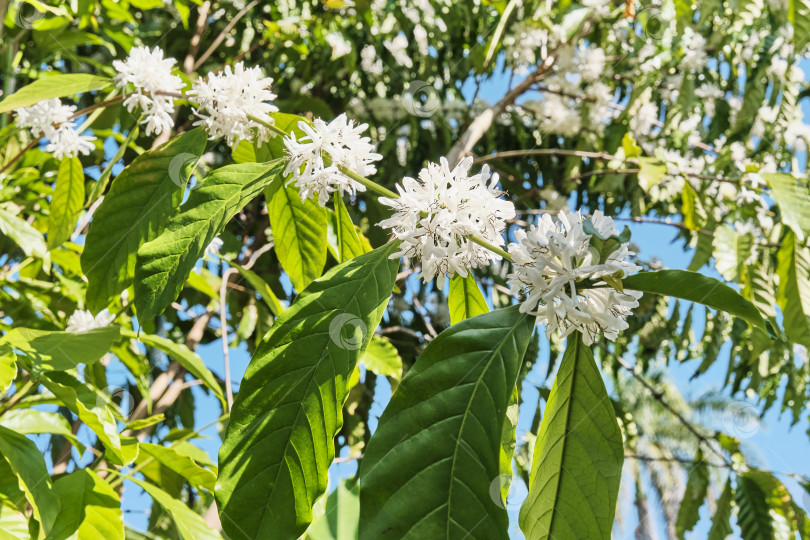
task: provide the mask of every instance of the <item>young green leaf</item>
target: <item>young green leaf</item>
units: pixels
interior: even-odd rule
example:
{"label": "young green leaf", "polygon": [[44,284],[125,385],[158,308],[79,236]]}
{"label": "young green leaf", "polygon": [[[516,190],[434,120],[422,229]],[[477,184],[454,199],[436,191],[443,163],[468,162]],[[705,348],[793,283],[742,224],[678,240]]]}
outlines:
{"label": "young green leaf", "polygon": [[0,395],[4,394],[8,389],[15,378],[17,373],[16,356],[10,346],[0,346]]}
{"label": "young green leaf", "polygon": [[174,214],[183,197],[187,179],[185,168],[194,164],[205,149],[206,133],[199,128],[183,134],[156,149],[141,154],[117,176],[105,198],[94,214],[81,258],[81,267],[88,279],[87,306],[93,313],[102,310],[116,297],[133,283],[138,247],[155,238]]}
{"label": "young green leaf", "polygon": [[215,473],[199,465],[189,457],[179,453],[175,448],[146,443],[141,442],[139,446],[140,451],[136,462],[141,463],[147,460],[153,460],[168,468],[184,478],[194,486],[200,488],[213,492],[216,479]]}
{"label": "young green leaf", "polygon": [[341,480],[333,492],[327,497],[324,514],[313,521],[304,538],[308,540],[333,540],[356,539],[358,534],[359,502],[359,487],[357,483],[350,480]]}
{"label": "young green leaf", "polygon": [[394,538],[411,539],[434,538],[507,539],[508,517],[500,498],[500,460],[503,426],[519,368],[532,333],[533,320],[514,306],[464,320],[444,331],[430,343],[404,378],[381,417],[376,431],[369,442],[361,467],[361,492],[360,539]]}
{"label": "young green leaf", "polygon": [[680,270],[662,270],[654,272],[642,272],[622,279],[623,288],[674,297],[699,303],[744,319],[752,325],[766,331],[769,335],[773,335],[773,329],[753,304],[731,288],[718,280],[698,273]]}
{"label": "young green leaf", "polygon": [[464,320],[489,311],[486,301],[471,271],[467,277],[455,276],[451,279],[448,297],[448,302],[450,314],[451,324],[456,324]]}
{"label": "young green leaf", "polygon": [[571,538],[610,539],[624,456],[622,438],[611,401],[589,347],[583,344],[579,333],[574,333],[568,339],[566,349],[547,404],[535,447],[528,496],[520,511],[519,522],[527,540],[554,538]]}
{"label": "young green leaf", "polygon": [[402,360],[396,348],[387,338],[374,335],[367,348],[361,357],[359,361],[375,374],[394,378],[400,381],[402,374]]}
{"label": "young green leaf", "polygon": [[810,249],[801,246],[797,240],[795,233],[790,232],[785,235],[778,253],[778,262],[779,290],[777,300],[783,312],[784,317],[783,324],[788,338],[806,346],[810,347]]}
{"label": "young green leaf", "polygon": [[81,163],[77,157],[63,159],[59,165],[52,199],[50,207],[50,215],[48,225],[48,249],[54,249],[69,240],[76,224],[78,216],[84,205],[85,190],[83,169]]}
{"label": "young green leaf", "polygon": [[0,425],[13,430],[21,434],[38,434],[47,433],[61,435],[77,448],[80,454],[84,452],[84,446],[73,433],[70,425],[63,415],[53,412],[48,412],[27,408],[7,410],[0,418]]}
{"label": "young green leaf", "polygon": [[5,460],[16,477],[18,482],[33,510],[34,516],[41,526],[44,533],[48,533],[56,523],[57,515],[59,511],[59,500],[55,494],[43,455],[33,441],[22,435],[0,425],[0,458]]}
{"label": "young green leaf", "polygon": [[366,252],[344,203],[338,192],[333,196],[335,211],[335,231],[337,238],[337,243],[339,258],[338,262],[345,262]]}
{"label": "young green leaf", "polygon": [[22,249],[26,256],[32,256],[40,258],[44,258],[47,252],[47,248],[45,242],[41,233],[20,217],[12,213],[2,206],[0,206],[0,233],[8,237]]}
{"label": "young green leaf", "polygon": [[157,237],[138,248],[135,272],[135,306],[140,317],[148,319],[159,313],[177,297],[187,277],[214,238],[222,232],[229,221],[250,201],[272,182],[278,179],[284,165],[280,160],[265,164],[240,164],[223,167],[213,172],[204,180],[199,188],[192,191],[180,211],[168,221],[164,229]]}
{"label": "young green leaf", "polygon": [[0,341],[23,353],[18,359],[28,370],[38,373],[49,371],[61,371],[74,368],[79,364],[90,365],[103,357],[120,337],[120,329],[116,324],[108,327],[94,329],[79,333],[60,331],[52,331],[24,328],[15,328],[8,332]]}
{"label": "young green leaf", "polygon": [[327,211],[311,198],[302,203],[297,189],[293,187],[282,187],[275,191],[271,198],[269,193],[268,211],[275,244],[275,252],[282,266],[287,273],[295,289],[300,292],[313,280],[321,274],[326,263],[327,247]]}
{"label": "young green leaf", "polygon": [[183,540],[221,540],[221,535],[205,523],[202,516],[196,513],[180,500],[173,497],[168,493],[156,486],[129,476],[125,477],[142,488],[159,504],[168,512],[175,524]]}
{"label": "young green leaf", "polygon": [[43,77],[22,88],[0,101],[0,113],[11,111],[18,108],[27,107],[48,99],[74,95],[104,88],[112,84],[112,79],[99,75],[80,73],[74,74],[62,74]]}
{"label": "young green leaf", "polygon": [[233,540],[260,539],[271,537],[296,538],[304,532],[312,518],[312,505],[326,490],[328,468],[334,456],[334,438],[342,424],[341,409],[348,393],[347,382],[374,329],[378,326],[394,285],[398,262],[389,258],[397,246],[390,244],[335,267],[302,291],[293,305],[282,313],[252,359],[235,400],[225,438],[219,454],[219,472],[216,493],[223,529]]}
{"label": "young green leaf", "polygon": [[58,479],[53,485],[53,490],[59,498],[60,508],[56,524],[47,540],[61,540],[71,538],[102,538],[106,540],[124,540],[123,516],[119,494],[105,481],[89,468],[77,470]]}

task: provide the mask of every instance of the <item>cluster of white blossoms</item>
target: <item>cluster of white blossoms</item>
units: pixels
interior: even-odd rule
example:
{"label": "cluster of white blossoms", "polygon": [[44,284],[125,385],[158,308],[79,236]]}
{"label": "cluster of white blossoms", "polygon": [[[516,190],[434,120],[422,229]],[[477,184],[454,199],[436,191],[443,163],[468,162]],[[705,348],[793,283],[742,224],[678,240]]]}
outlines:
{"label": "cluster of white blossoms", "polygon": [[113,60],[113,67],[118,71],[114,79],[117,86],[125,90],[131,84],[135,91],[126,97],[124,104],[129,112],[140,107],[145,115],[142,123],[146,125],[146,136],[153,134],[157,135],[174,127],[174,99],[171,95],[182,91],[185,85],[180,77],[172,73],[176,60],[172,58],[165,58],[162,50],[157,47],[150,51],[148,47],[140,46],[132,48],[125,61]]}
{"label": "cluster of white blossoms", "polygon": [[[271,103],[277,96],[271,90],[273,78],[264,77],[259,67],[245,68],[243,63],[239,62],[232,68],[227,65],[222,73],[209,73],[205,79],[199,79],[192,85],[192,89],[189,93],[198,104],[195,112],[200,118],[194,125],[203,125],[209,133],[211,139],[225,137],[231,146],[241,140],[257,140],[260,144],[268,140],[273,135],[264,123],[272,123],[271,113],[277,112],[278,108]],[[251,116],[258,118],[261,122],[251,119]]]}
{"label": "cluster of white blossoms", "polygon": [[[528,230],[516,230],[517,243],[509,244],[509,252],[514,264],[514,271],[507,279],[513,292],[526,295],[519,310],[538,316],[538,322],[545,324],[548,337],[557,329],[564,337],[576,330],[580,331],[585,344],[594,344],[600,331],[610,340],[615,340],[619,332],[627,328],[626,318],[637,305],[642,292],[625,290],[621,292],[608,285],[602,278],[609,276],[622,278],[641,269],[627,260],[633,254],[626,243],[617,243],[615,250],[605,256],[591,241],[592,235],[585,231],[583,219],[579,212],[575,213],[563,210],[555,222],[548,213]],[[608,238],[619,234],[612,219],[597,211],[591,218],[592,225],[599,237]]]}
{"label": "cluster of white blossoms", "polygon": [[82,310],[77,310],[70,316],[66,330],[67,332],[78,333],[82,333],[99,328],[107,327],[114,320],[115,316],[110,314],[105,308],[94,317],[90,311]]}
{"label": "cluster of white blossoms", "polygon": [[339,165],[362,176],[366,176],[376,173],[376,168],[373,163],[383,158],[380,154],[375,153],[375,148],[368,137],[361,136],[369,125],[365,124],[357,125],[343,113],[329,123],[317,118],[312,125],[302,121],[297,125],[306,134],[299,139],[293,133],[283,139],[290,159],[283,174],[292,176],[290,180],[299,190],[302,200],[316,196],[320,205],[325,206],[333,192],[337,191],[343,194],[353,195],[358,191],[365,191],[365,187],[340,171]]}
{"label": "cluster of white blossoms", "polygon": [[490,175],[487,165],[478,174],[468,175],[474,159],[467,157],[451,170],[447,160],[443,157],[439,164],[431,163],[419,173],[418,179],[407,177],[397,187],[400,198],[379,197],[379,202],[392,208],[395,212],[392,217],[379,223],[381,227],[390,229],[396,239],[401,242],[401,250],[391,258],[412,257],[422,262],[422,278],[427,282],[437,277],[437,285],[442,288],[446,276],[460,275],[467,277],[469,269],[486,265],[492,260],[501,260],[500,256],[469,239],[471,235],[499,248],[505,244],[502,234],[507,220],[516,217],[513,202],[501,198],[497,175]]}
{"label": "cluster of white blossoms", "polygon": [[18,127],[30,129],[32,135],[37,138],[46,137],[49,142],[45,150],[53,154],[58,159],[65,157],[74,157],[80,154],[87,155],[93,150],[96,137],[81,135],[75,128],[75,124],[71,119],[77,107],[71,105],[65,105],[57,98],[39,102],[29,107],[16,109]]}

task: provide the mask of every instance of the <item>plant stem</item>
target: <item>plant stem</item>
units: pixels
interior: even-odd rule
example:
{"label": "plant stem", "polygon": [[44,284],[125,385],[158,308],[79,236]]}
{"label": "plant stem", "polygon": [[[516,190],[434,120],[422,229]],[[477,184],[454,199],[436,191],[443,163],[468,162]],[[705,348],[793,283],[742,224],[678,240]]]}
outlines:
{"label": "plant stem", "polygon": [[509,253],[474,235],[470,235],[466,237],[471,241],[499,255],[504,259],[511,262],[511,258]]}
{"label": "plant stem", "polygon": [[347,176],[374,192],[385,197],[392,198],[399,198],[399,195],[392,191],[360,175],[341,165],[338,165],[338,170]]}
{"label": "plant stem", "polygon": [[271,122],[266,121],[266,120],[254,115],[248,115],[249,119],[254,121],[273,131],[277,134],[283,136],[289,136],[289,133],[281,129],[276,126]]}
{"label": "plant stem", "polygon": [[35,380],[29,378],[22,386],[18,388],[14,395],[10,398],[8,402],[0,412],[0,416],[1,416],[18,404],[23,399],[34,390],[36,389],[37,385]]}

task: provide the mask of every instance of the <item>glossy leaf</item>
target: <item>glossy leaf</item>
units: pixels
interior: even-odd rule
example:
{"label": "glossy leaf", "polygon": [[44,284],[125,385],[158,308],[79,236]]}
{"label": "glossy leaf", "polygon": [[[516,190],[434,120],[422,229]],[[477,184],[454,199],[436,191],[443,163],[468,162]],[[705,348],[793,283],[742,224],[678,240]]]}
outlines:
{"label": "glossy leaf", "polygon": [[394,378],[400,381],[402,374],[402,360],[396,348],[388,339],[375,335],[369,343],[367,348],[361,357],[359,361],[375,374]]}
{"label": "glossy leaf", "polygon": [[8,389],[15,378],[17,371],[16,356],[10,347],[4,347],[0,346],[0,394],[4,394]]}
{"label": "glossy leaf", "polygon": [[336,191],[336,196],[333,197],[335,209],[335,233],[337,238],[338,258],[338,262],[345,262],[366,252],[354,225],[342,199]]}
{"label": "glossy leaf", "polygon": [[806,346],[810,346],[810,249],[799,244],[794,233],[789,232],[784,238],[778,253],[778,265],[779,289],[777,300],[783,312],[783,325],[788,338]]}
{"label": "glossy leaf", "polygon": [[0,418],[0,425],[21,434],[38,434],[47,433],[60,435],[64,437],[82,453],[84,450],[84,446],[73,433],[70,425],[63,415],[53,412],[48,412],[26,408],[8,410]]}
{"label": "glossy leaf", "polygon": [[140,443],[139,448],[140,450],[137,462],[140,463],[149,459],[154,460],[178,474],[187,480],[196,487],[201,487],[209,491],[213,492],[216,479],[215,473],[199,465],[189,457],[182,454],[172,447],[168,447],[147,443]]}
{"label": "glossy leaf", "polygon": [[269,217],[273,235],[275,252],[282,266],[287,273],[295,289],[300,292],[311,282],[321,275],[326,262],[327,248],[327,219],[326,210],[311,198],[302,203],[297,188],[291,187],[278,188],[268,202]]}
{"label": "glossy leaf", "polygon": [[27,222],[9,211],[0,205],[0,233],[7,236],[17,244],[27,256],[45,257],[47,249],[43,236]]}
{"label": "glossy leaf", "polygon": [[70,538],[96,538],[108,540],[124,540],[123,516],[119,494],[105,481],[89,468],[77,470],[56,480],[53,485],[54,492],[59,497],[60,509],[56,525],[46,540],[66,540]]}
{"label": "glossy leaf", "polygon": [[84,205],[85,190],[83,169],[81,163],[77,157],[63,159],[59,165],[52,199],[50,207],[50,215],[48,225],[48,249],[54,249],[70,239],[76,224],[78,216]]}
{"label": "glossy leaf", "polygon": [[334,438],[342,424],[341,410],[348,393],[347,381],[382,316],[393,287],[398,262],[388,258],[397,248],[393,245],[387,245],[334,268],[308,286],[276,321],[270,333],[253,356],[235,400],[225,438],[219,454],[219,472],[216,494],[223,529],[234,540],[255,539],[272,537],[295,538],[304,532],[312,518],[312,504],[326,491],[327,470],[334,456]]}
{"label": "glossy leaf", "polygon": [[163,311],[166,306],[177,298],[188,275],[203,255],[207,247],[224,229],[227,224],[247,203],[260,194],[265,187],[278,178],[283,168],[283,162],[275,161],[268,164],[240,164],[223,167],[211,173],[198,189],[192,190],[182,208],[167,224],[159,236],[141,246],[137,253],[137,265],[135,271],[135,305],[140,317],[148,319]]}
{"label": "glossy leaf", "polygon": [[120,331],[117,325],[82,332],[49,331],[26,328],[16,328],[8,332],[0,341],[11,346],[25,355],[17,359],[29,369],[35,372],[70,370],[80,364],[90,365],[103,357],[120,337]]}
{"label": "glossy leaf", "polygon": [[409,539],[436,538],[507,539],[508,518],[500,500],[491,498],[491,487],[494,482],[496,497],[500,497],[499,473],[503,425],[520,364],[532,333],[533,320],[514,306],[468,319],[443,331],[428,345],[404,378],[385,410],[369,443],[361,465],[361,494],[360,539],[394,538]]}
{"label": "glossy leaf", "polygon": [[611,401],[589,347],[583,344],[579,333],[574,333],[568,339],[565,352],[545,409],[534,452],[528,495],[520,511],[519,522],[527,540],[554,538],[610,539],[624,456],[622,438]]}
{"label": "glossy leaf", "polygon": [[731,288],[717,280],[698,273],[680,270],[662,270],[654,272],[642,272],[622,279],[623,288],[674,297],[695,302],[720,310],[748,321],[752,325],[766,331],[772,336],[773,330],[753,304]]}
{"label": "glossy leaf", "polygon": [[21,88],[1,101],[0,102],[0,113],[33,105],[44,100],[74,95],[104,88],[112,84],[112,80],[100,75],[81,73],[63,74],[43,77]]}
{"label": "glossy leaf", "polygon": [[149,483],[130,477],[126,477],[131,481],[141,487],[159,504],[168,512],[175,524],[183,540],[221,540],[221,535],[209,526],[200,515],[195,512],[179,499],[175,499],[165,491]]}
{"label": "glossy leaf", "polygon": [[94,214],[81,258],[81,267],[88,279],[87,307],[95,313],[107,307],[111,300],[132,285],[135,274],[136,255],[140,246],[156,237],[174,214],[183,197],[187,178],[187,170],[204,152],[206,141],[205,131],[195,129],[137,157],[117,176],[105,198]]}
{"label": "glossy leaf", "polygon": [[737,521],[743,540],[768,540],[774,537],[773,525],[769,513],[770,509],[768,503],[766,493],[753,476],[746,473],[738,475],[735,493],[735,500],[738,508]]}
{"label": "glossy leaf", "polygon": [[456,324],[468,318],[488,312],[489,309],[481,291],[472,273],[469,273],[467,277],[456,275],[450,281],[450,286],[448,296],[448,300],[451,324]]}

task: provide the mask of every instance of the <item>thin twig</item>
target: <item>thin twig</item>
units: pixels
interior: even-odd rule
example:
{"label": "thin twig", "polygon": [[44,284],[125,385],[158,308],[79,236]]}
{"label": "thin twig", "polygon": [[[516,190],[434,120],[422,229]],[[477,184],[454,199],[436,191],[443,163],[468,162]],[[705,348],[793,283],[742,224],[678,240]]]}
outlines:
{"label": "thin twig", "polygon": [[229,353],[229,349],[226,312],[227,309],[226,298],[227,285],[231,275],[238,272],[235,268],[230,267],[224,271],[222,278],[222,284],[220,288],[220,328],[223,353],[223,360],[225,376],[226,398],[229,413],[233,404],[233,393],[230,369]]}
{"label": "thin twig", "polygon": [[245,16],[247,12],[258,4],[258,0],[253,0],[253,1],[240,10],[234,17],[217,36],[207,50],[194,62],[192,71],[196,71],[211,55],[218,47],[241,18]]}

